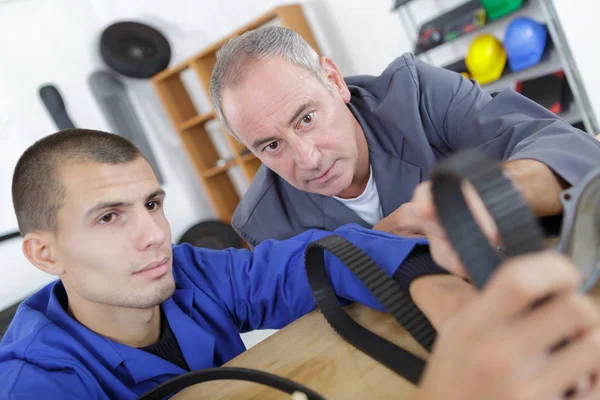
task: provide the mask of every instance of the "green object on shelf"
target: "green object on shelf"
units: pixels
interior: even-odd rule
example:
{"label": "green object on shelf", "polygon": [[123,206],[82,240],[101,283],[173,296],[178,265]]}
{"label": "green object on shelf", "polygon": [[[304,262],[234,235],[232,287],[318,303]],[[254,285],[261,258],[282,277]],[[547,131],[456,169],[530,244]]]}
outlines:
{"label": "green object on shelf", "polygon": [[444,41],[450,41],[456,38],[457,37],[457,33],[455,32],[450,32],[452,33],[448,33],[444,39],[446,40]]}
{"label": "green object on shelf", "polygon": [[481,4],[486,11],[487,15],[490,20],[494,20],[506,15],[519,9],[523,5],[523,0],[481,0]]}

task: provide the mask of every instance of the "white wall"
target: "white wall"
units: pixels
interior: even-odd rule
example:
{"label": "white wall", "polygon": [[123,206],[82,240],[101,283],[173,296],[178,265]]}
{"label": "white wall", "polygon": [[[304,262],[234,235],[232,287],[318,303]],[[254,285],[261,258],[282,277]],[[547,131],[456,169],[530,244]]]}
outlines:
{"label": "white wall", "polygon": [[600,3],[596,0],[577,0],[577,3],[570,0],[551,0],[555,7],[564,33],[566,37],[582,81],[586,87],[586,91],[592,106],[594,115],[600,119],[600,75],[597,68],[600,64],[600,52],[598,52],[596,43],[597,41],[598,15],[600,14]]}
{"label": "white wall", "polygon": [[[55,82],[67,100],[67,104],[76,123],[105,129],[99,114],[93,110],[95,106],[83,83],[87,72],[92,70],[92,37],[80,33],[87,31],[86,21],[89,17],[89,8],[83,3],[60,1],[54,2],[46,1],[25,0],[0,3],[0,47],[3,51],[0,63],[0,76],[2,80],[0,97],[4,103],[9,105],[11,114],[6,117],[12,127],[2,140],[2,159],[10,158],[12,166],[18,157],[17,150],[55,129],[38,98],[37,87],[49,81]],[[20,239],[0,243],[0,258],[7,261],[2,263],[2,278],[0,282],[0,307],[6,306],[50,279],[38,272],[26,262],[20,251]],[[4,168],[0,192],[2,196],[2,230],[13,226],[12,208],[10,204],[10,173]],[[8,214],[11,222],[6,222]]]}
{"label": "white wall", "polygon": [[[0,130],[0,156],[2,172],[0,176],[0,234],[16,227],[10,197],[10,178],[14,164],[23,149],[37,139],[57,130],[38,97],[38,87],[49,82],[56,84],[65,100],[68,111],[76,126],[104,130],[109,129],[87,85],[88,74],[103,66],[97,52],[97,38],[104,25],[104,21],[90,2],[77,0],[15,0],[0,3],[0,101]],[[128,81],[133,93],[132,100],[143,107],[139,112],[164,177],[167,192],[166,213],[171,223],[174,241],[191,225],[201,219],[213,217],[214,213],[198,183],[190,164],[167,120],[149,81]],[[0,285],[0,310],[36,290],[53,278],[37,270],[27,262],[21,252],[19,239],[0,243],[1,274]]]}

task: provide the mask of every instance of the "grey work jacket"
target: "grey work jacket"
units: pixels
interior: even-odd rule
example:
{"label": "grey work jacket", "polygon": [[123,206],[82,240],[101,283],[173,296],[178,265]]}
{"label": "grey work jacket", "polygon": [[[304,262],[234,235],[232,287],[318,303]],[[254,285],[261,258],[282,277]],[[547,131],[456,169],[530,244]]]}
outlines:
{"label": "grey work jacket", "polygon": [[[368,143],[370,159],[384,217],[411,199],[415,186],[427,179],[432,166],[440,159],[460,149],[477,148],[498,159],[535,159],[544,163],[572,185],[592,168],[600,164],[600,144],[590,135],[573,127],[545,108],[510,89],[505,90],[493,97],[473,82],[456,73],[429,65],[418,60],[412,54],[405,54],[392,62],[380,76],[353,76],[345,79],[352,95],[348,105],[364,131]],[[263,165],[258,170],[253,181],[236,209],[232,222],[233,228],[253,247],[267,238],[286,239],[312,228],[331,230],[348,223],[357,223],[366,227],[372,227],[354,212],[333,198],[298,190]]]}

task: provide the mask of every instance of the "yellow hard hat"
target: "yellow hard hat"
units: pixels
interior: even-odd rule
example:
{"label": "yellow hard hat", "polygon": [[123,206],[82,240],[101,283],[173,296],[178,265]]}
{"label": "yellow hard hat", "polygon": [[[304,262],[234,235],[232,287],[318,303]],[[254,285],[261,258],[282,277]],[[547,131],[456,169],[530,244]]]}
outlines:
{"label": "yellow hard hat", "polygon": [[475,38],[469,49],[465,62],[472,79],[476,80],[481,85],[486,84],[498,79],[502,74],[506,65],[507,55],[505,50],[501,41],[491,34],[482,34]]}

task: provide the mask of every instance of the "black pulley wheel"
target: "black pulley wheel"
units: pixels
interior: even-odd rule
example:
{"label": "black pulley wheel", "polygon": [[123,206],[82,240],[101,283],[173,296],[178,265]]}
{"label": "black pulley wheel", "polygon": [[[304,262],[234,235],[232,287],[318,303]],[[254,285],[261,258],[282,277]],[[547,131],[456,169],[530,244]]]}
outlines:
{"label": "black pulley wheel", "polygon": [[243,248],[243,243],[240,237],[230,225],[218,220],[206,220],[198,223],[187,230],[179,240],[178,244],[188,243],[196,247],[220,250],[228,248]]}
{"label": "black pulley wheel", "polygon": [[141,23],[124,21],[113,24],[106,28],[100,38],[100,53],[105,63],[111,68],[122,75],[134,78],[150,78],[168,67],[171,57],[171,46],[163,34],[154,28]]}

